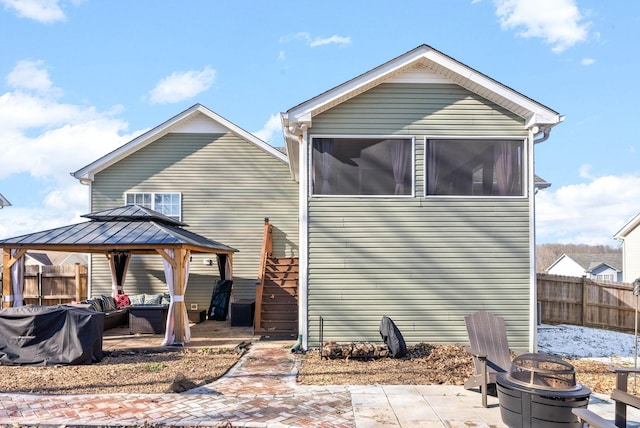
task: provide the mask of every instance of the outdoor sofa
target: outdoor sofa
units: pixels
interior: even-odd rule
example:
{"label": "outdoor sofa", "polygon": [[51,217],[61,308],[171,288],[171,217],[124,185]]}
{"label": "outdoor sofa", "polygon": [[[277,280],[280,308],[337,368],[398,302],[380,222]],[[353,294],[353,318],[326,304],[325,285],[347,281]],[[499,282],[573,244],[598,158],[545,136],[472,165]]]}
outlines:
{"label": "outdoor sofa", "polygon": [[122,294],[115,297],[101,295],[94,298],[85,300],[79,303],[86,305],[97,311],[105,313],[104,330],[122,326],[127,326],[130,320],[129,313],[132,306],[168,306],[169,302],[169,294],[140,294],[132,295]]}

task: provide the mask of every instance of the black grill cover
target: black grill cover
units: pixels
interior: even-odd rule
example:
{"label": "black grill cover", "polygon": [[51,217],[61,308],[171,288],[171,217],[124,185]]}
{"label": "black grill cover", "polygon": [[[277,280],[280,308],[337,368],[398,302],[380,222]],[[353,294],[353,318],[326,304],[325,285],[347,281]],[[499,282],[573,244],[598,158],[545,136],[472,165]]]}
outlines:
{"label": "black grill cover", "polygon": [[223,321],[227,319],[230,298],[232,286],[232,280],[218,280],[212,294],[210,306],[208,312],[208,319]]}
{"label": "black grill cover", "polygon": [[45,306],[29,306],[0,309],[0,365],[45,365],[68,364],[74,365],[87,364],[102,361],[102,343],[105,314],[88,308],[61,305],[49,307]]}
{"label": "black grill cover", "polygon": [[379,328],[381,336],[384,342],[388,347],[390,351],[390,355],[395,358],[402,358],[406,356],[407,352],[406,344],[400,331],[393,321],[388,316],[383,316]]}

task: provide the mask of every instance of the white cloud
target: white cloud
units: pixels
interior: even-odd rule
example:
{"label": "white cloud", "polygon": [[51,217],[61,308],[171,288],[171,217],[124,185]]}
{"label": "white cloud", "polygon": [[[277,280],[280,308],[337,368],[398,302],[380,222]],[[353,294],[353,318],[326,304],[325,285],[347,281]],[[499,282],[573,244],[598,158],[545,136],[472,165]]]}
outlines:
{"label": "white cloud", "polygon": [[61,94],[60,90],[54,87],[50,79],[48,71],[43,68],[43,61],[22,60],[18,62],[12,71],[6,77],[7,84],[14,89],[23,89],[35,91],[42,93],[47,93],[50,95],[56,95]]}
{"label": "white cloud", "polygon": [[590,179],[594,178],[591,174],[592,165],[590,164],[584,164],[580,166],[578,173],[579,173],[579,177],[583,178]]}
{"label": "white cloud", "polygon": [[262,140],[271,144],[276,145],[281,145],[281,140],[276,144],[273,141],[276,136],[281,136],[282,132],[281,122],[279,114],[272,114],[261,130],[253,133],[256,136]]}
{"label": "white cloud", "polygon": [[588,66],[593,64],[597,61],[596,60],[592,58],[586,57],[581,60],[581,65]]}
{"label": "white cloud", "polygon": [[179,102],[193,97],[209,89],[215,80],[216,70],[207,65],[203,70],[192,70],[180,73],[176,72],[167,77],[163,78],[149,93],[151,102],[155,104],[166,104]]}
{"label": "white cloud", "polygon": [[305,42],[309,47],[316,47],[325,45],[330,44],[334,44],[347,45],[351,43],[351,38],[348,36],[341,36],[335,35],[328,37],[323,37],[319,36],[313,37],[310,33],[306,32],[300,32],[288,35],[280,38],[280,42],[283,43],[297,40]]}
{"label": "white cloud", "polygon": [[332,37],[322,38],[318,37],[309,43],[309,47],[314,47],[321,46],[329,44],[334,44],[347,45],[351,43],[350,37],[345,37],[336,35],[330,36]]}
{"label": "white cloud", "polygon": [[[106,112],[100,112],[90,106],[59,103],[51,94],[60,92],[49,79],[42,62],[20,62],[6,78],[16,90],[0,94],[0,138],[4,152],[0,159],[0,181],[16,174],[24,174],[24,179],[8,188],[3,188],[2,192],[14,205],[0,211],[0,236],[7,237],[63,225],[70,222],[80,214],[86,214],[88,209],[88,189],[73,178],[70,174],[134,138],[135,134],[125,134],[129,124],[116,117],[122,108],[117,106]],[[25,192],[34,196],[42,205],[33,207],[21,206],[8,195],[14,192]],[[29,76],[35,76],[38,83],[26,84]]]}
{"label": "white cloud", "polygon": [[500,19],[501,27],[506,30],[519,29],[517,35],[526,38],[541,38],[548,44],[552,45],[552,51],[558,53],[563,51],[579,42],[586,41],[588,34],[589,22],[582,22],[584,18],[577,7],[575,0],[493,0],[496,7],[496,13]]}
{"label": "white cloud", "polygon": [[612,236],[633,216],[640,212],[640,176],[635,175],[607,176],[595,178],[590,183],[564,186],[554,191],[550,188],[536,193],[536,230],[538,242],[547,242],[614,245],[618,245]]}
{"label": "white cloud", "polygon": [[0,0],[0,4],[4,4],[5,8],[15,11],[18,16],[25,18],[34,20],[43,23],[52,23],[66,20],[65,15],[60,6],[58,0]]}

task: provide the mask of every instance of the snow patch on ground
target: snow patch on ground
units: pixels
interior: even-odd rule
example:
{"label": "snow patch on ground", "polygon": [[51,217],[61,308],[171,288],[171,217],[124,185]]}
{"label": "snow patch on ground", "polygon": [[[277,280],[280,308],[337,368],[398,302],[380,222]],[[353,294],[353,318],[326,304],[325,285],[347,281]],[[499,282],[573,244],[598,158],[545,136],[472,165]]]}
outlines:
{"label": "snow patch on ground", "polygon": [[579,359],[583,358],[596,359],[611,362],[629,362],[633,364],[635,353],[635,335],[611,331],[570,325],[540,325],[538,329],[538,352],[557,356],[563,358]]}

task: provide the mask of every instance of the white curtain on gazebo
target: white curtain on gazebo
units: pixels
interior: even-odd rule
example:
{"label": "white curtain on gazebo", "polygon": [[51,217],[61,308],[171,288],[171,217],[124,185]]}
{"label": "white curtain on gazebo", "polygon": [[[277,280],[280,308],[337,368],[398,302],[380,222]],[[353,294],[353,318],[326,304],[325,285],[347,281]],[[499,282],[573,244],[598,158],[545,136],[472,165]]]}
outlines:
{"label": "white curtain on gazebo", "polygon": [[[13,298],[13,302],[12,306],[16,307],[19,306],[24,306],[24,254],[11,266],[11,275]],[[18,251],[17,249],[11,249],[11,256],[14,258]]]}
{"label": "white curtain on gazebo", "polygon": [[[173,266],[163,257],[163,262],[166,281],[170,297],[170,301],[165,332],[165,337],[162,343],[162,346],[171,345],[175,343],[175,325],[174,308],[177,298],[184,302],[184,295],[178,296],[175,295],[174,278]],[[190,343],[190,329],[186,306],[183,304],[184,317],[183,315],[184,327],[184,343]],[[184,265],[184,285],[183,289],[185,293],[188,281],[190,252],[188,250],[186,257],[186,262]],[[174,251],[170,249],[166,249],[164,250],[171,259],[174,259]]]}

